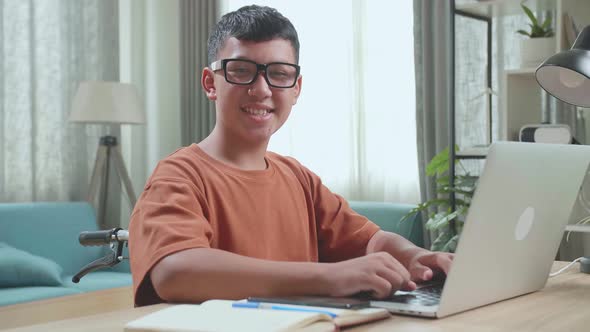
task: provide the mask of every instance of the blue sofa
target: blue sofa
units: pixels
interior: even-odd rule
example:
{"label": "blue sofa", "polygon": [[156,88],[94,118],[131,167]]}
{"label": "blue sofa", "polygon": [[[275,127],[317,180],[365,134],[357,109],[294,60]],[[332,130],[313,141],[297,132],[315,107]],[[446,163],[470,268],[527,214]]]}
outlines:
{"label": "blue sofa", "polygon": [[416,205],[409,204],[382,202],[356,201],[350,201],[349,203],[352,209],[356,212],[366,217],[378,225],[382,230],[399,234],[406,238],[419,247],[424,247],[424,235],[421,214],[415,214],[401,222],[402,217],[409,213]]}
{"label": "blue sofa", "polygon": [[83,247],[78,243],[79,232],[97,230],[94,211],[87,202],[37,203],[0,203],[0,306],[92,291],[110,288],[128,286],[132,284],[128,261],[126,260],[114,267],[92,272],[83,277],[77,285],[70,280],[80,269],[90,262],[102,257],[107,253],[108,247]]}
{"label": "blue sofa", "polygon": [[[79,202],[66,202],[64,203],[20,203],[0,204],[0,306],[117,287],[128,286],[132,284],[129,264],[127,260],[112,268],[95,271],[83,277],[78,284],[71,283],[71,278],[84,266],[94,260],[104,256],[108,247],[83,247],[78,242],[79,232],[97,230],[94,212],[90,204]],[[366,216],[377,224],[384,230],[398,233],[419,246],[423,246],[423,237],[422,224],[419,214],[403,222],[399,220],[415,206],[411,205],[388,203],[351,201],[350,205],[357,212]]]}

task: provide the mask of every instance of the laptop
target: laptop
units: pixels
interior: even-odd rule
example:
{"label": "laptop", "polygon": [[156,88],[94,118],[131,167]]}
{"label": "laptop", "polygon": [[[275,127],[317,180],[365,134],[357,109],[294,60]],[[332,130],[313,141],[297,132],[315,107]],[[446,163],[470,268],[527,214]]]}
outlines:
{"label": "laptop", "polygon": [[390,299],[371,301],[371,306],[385,308],[394,313],[438,318],[536,291],[544,287],[568,221],[590,163],[590,146],[529,143],[502,142],[490,145],[483,172],[480,176],[456,251],[454,261],[443,285],[428,285],[413,292],[395,292]]}

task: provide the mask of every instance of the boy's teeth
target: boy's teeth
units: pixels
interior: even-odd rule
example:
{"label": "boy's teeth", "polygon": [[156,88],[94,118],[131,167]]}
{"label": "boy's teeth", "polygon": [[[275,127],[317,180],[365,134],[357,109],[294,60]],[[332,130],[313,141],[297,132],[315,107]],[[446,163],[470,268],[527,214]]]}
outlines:
{"label": "boy's teeth", "polygon": [[255,109],[244,108],[243,110],[248,113],[250,114],[257,115],[265,115],[269,113],[269,110],[263,109],[265,110]]}

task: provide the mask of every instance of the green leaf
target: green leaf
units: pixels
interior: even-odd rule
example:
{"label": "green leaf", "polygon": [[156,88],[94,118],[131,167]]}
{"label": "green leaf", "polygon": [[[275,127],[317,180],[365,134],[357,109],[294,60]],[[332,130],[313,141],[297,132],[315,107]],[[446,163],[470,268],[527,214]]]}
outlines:
{"label": "green leaf", "polygon": [[534,26],[533,28],[532,26],[531,38],[538,38],[543,37],[545,33],[543,29],[542,29],[538,26]]}
{"label": "green leaf", "polygon": [[430,207],[434,205],[437,205],[442,208],[444,208],[448,206],[449,204],[449,200],[446,198],[438,198],[428,201],[428,202],[433,204],[429,204],[429,208]]}
{"label": "green leaf", "polygon": [[446,242],[446,244],[442,247],[441,251],[454,253],[456,250],[459,238],[459,234],[458,234],[456,235],[455,235],[450,239]]}
{"label": "green leaf", "polygon": [[527,32],[523,30],[518,30],[517,33],[527,36],[531,38],[538,38],[551,37],[555,34],[551,27],[552,21],[552,17],[548,14],[546,18],[541,25],[539,21],[532,11],[528,7],[521,3],[521,7],[532,23],[529,24],[531,31]]}
{"label": "green leaf", "polygon": [[468,206],[464,205],[462,206],[457,206],[458,215],[466,215],[468,211]]}
{"label": "green leaf", "polygon": [[456,198],[455,200],[456,208],[459,209],[459,207],[464,206],[468,206],[471,204],[466,201],[460,198]]}
{"label": "green leaf", "polygon": [[449,185],[450,179],[451,178],[447,175],[439,177],[437,177],[436,182],[439,186]]}
{"label": "green leaf", "polygon": [[526,6],[523,4],[521,4],[521,6],[523,10],[529,18],[534,26],[538,26],[538,22],[532,11]]}
{"label": "green leaf", "polygon": [[435,228],[434,226],[438,224],[440,220],[443,220],[449,214],[446,212],[441,212],[437,213],[428,220],[425,225],[425,228],[429,230],[434,230]]}
{"label": "green leaf", "polygon": [[479,176],[463,175],[459,175],[455,180],[455,185],[457,186],[464,187],[468,187],[475,188],[478,180],[479,180]]}
{"label": "green leaf", "polygon": [[433,157],[429,163],[426,168],[426,176],[433,176],[437,174],[441,174],[448,170],[449,166],[449,151],[448,147]]}
{"label": "green leaf", "polygon": [[425,228],[429,230],[438,230],[443,227],[448,225],[450,221],[456,218],[460,214],[460,210],[457,210],[451,213],[447,212],[443,212],[437,213],[434,217],[429,219],[425,225]]}
{"label": "green leaf", "polygon": [[405,215],[400,219],[400,223],[403,222],[421,211],[421,210],[417,209],[419,208],[417,207],[411,210]]}
{"label": "green leaf", "polygon": [[517,33],[530,37],[532,36],[527,32],[521,29],[522,30],[518,30]]}
{"label": "green leaf", "polygon": [[399,220],[402,222],[406,220],[410,217],[417,213],[428,209],[429,207],[434,206],[448,206],[449,204],[448,200],[446,199],[434,199],[430,200],[420,204],[416,207],[411,210]]}
{"label": "green leaf", "polygon": [[442,194],[447,194],[453,192],[471,197],[472,195],[473,197],[474,189],[474,188],[467,189],[463,189],[455,187],[450,187],[446,186],[448,187],[444,187],[437,191],[438,192]]}
{"label": "green leaf", "polygon": [[[429,163],[426,169],[426,173],[428,176],[432,176],[436,175],[439,176],[443,174],[444,172],[448,171],[449,165],[449,148],[447,147],[435,156],[433,158]],[[459,148],[458,145],[455,145],[455,151],[458,151]],[[455,163],[459,163],[459,160],[456,160]]]}
{"label": "green leaf", "polygon": [[434,251],[442,251],[442,249],[446,244],[452,237],[452,235],[447,231],[442,231],[433,242],[431,246],[431,250]]}
{"label": "green leaf", "polygon": [[432,202],[428,201],[427,202],[419,204],[414,208],[412,209],[405,215],[400,219],[400,222],[402,222],[413,216],[418,213],[422,212],[422,211],[426,210],[431,203]]}

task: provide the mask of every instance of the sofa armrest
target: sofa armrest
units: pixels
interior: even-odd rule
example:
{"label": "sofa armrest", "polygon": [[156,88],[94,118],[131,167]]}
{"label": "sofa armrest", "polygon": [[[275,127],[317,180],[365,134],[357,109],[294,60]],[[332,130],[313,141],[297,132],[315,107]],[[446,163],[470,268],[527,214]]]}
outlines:
{"label": "sofa armrest", "polygon": [[352,209],[356,212],[366,217],[379,226],[382,230],[396,233],[411,241],[411,242],[420,247],[424,247],[423,228],[421,214],[416,214],[403,221],[399,220],[417,205],[408,204],[384,202],[356,201],[350,201],[349,203]]}

